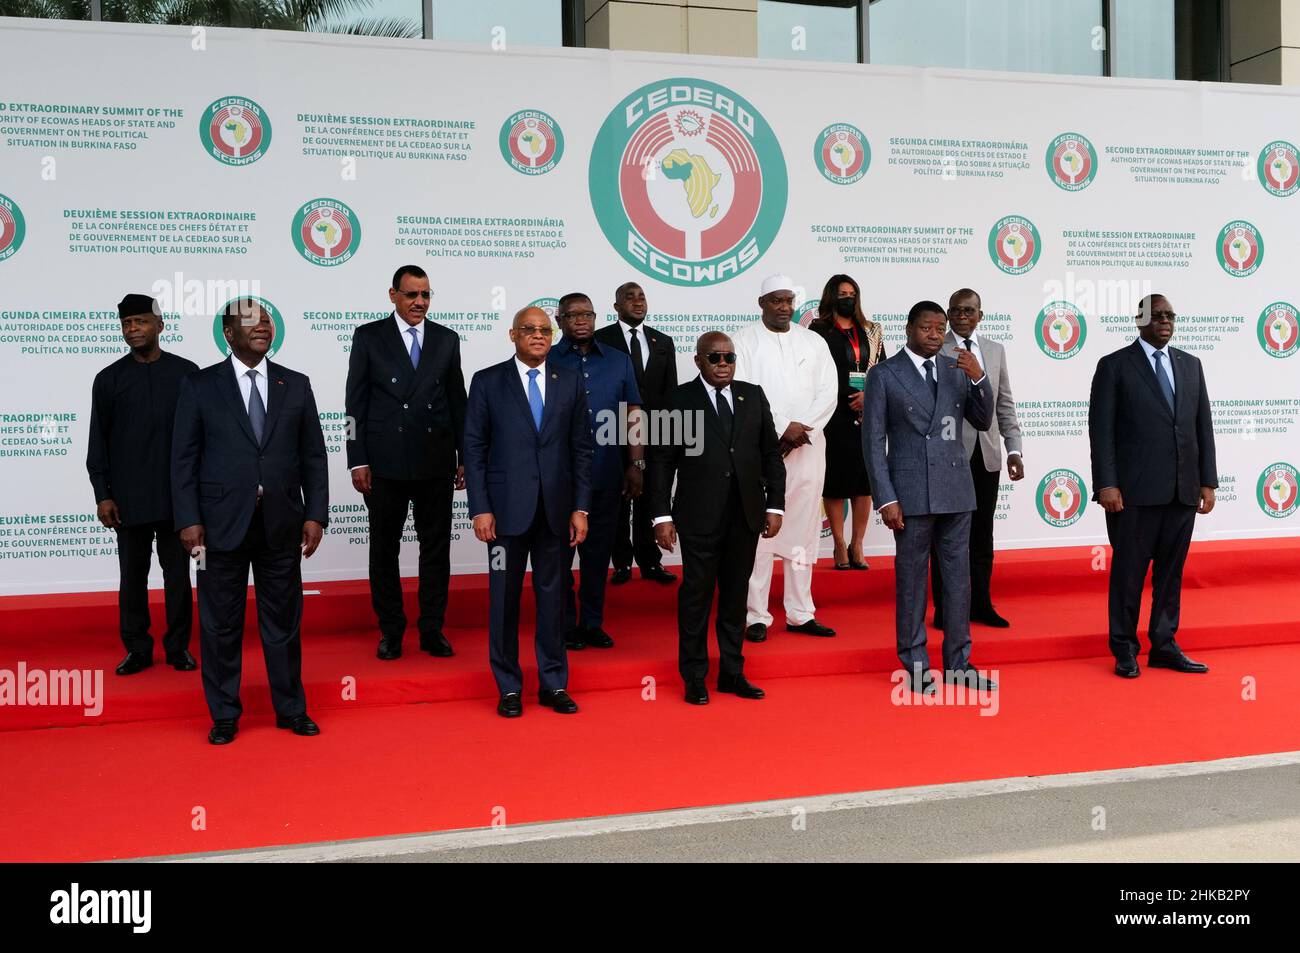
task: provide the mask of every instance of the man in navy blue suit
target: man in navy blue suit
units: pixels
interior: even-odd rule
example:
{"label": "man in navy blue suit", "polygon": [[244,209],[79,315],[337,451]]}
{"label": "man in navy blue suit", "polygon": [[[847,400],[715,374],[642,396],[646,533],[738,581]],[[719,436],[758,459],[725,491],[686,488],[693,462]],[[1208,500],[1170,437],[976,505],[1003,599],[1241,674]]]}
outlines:
{"label": "man in navy blue suit", "polygon": [[572,555],[567,551],[585,540],[591,496],[590,474],[593,448],[585,390],[577,371],[546,363],[554,329],[546,312],[532,306],[516,314],[509,334],[516,347],[513,358],[474,374],[468,394],[463,456],[469,510],[477,539],[488,544],[490,609],[489,624],[490,663],[500,694],[497,712],[505,718],[522,715],[522,672],[518,659],[519,604],[526,565],[531,555],[536,611],[535,643],[539,680],[539,703],[561,714],[577,713],[578,706],[567,693],[568,665],[563,627],[564,573],[569,571]]}
{"label": "man in navy blue suit", "polygon": [[255,301],[244,299],[229,303],[223,315],[223,331],[232,357],[195,373],[182,381],[177,404],[171,455],[171,489],[175,524],[184,550],[201,559],[197,576],[203,687],[214,724],[208,736],[211,744],[228,744],[235,738],[242,709],[239,692],[248,573],[252,566],[259,626],[277,726],[308,737],[320,731],[308,716],[301,674],[300,628],[303,605],[301,560],[316,551],[328,520],[328,482],[326,449],[309,378],[266,359],[275,333],[271,318]]}

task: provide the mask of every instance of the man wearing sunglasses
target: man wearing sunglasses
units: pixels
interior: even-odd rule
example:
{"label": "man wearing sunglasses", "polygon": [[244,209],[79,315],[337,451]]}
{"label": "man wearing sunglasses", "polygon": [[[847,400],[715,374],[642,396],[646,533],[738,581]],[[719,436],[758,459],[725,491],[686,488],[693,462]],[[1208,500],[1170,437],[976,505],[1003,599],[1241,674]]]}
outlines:
{"label": "man wearing sunglasses", "polygon": [[358,326],[352,339],[344,405],[351,427],[346,456],[354,488],[364,496],[369,513],[369,577],[372,602],[380,631],[378,659],[400,659],[407,620],[403,606],[398,554],[408,512],[412,507],[419,544],[419,619],[420,649],[440,658],[454,652],[443,631],[450,572],[450,537],[453,490],[464,488],[464,470],[456,458],[462,450],[466,397],[457,332],[427,319],[431,296],[428,275],[416,265],[405,265],[396,271],[388,294],[395,310],[388,318]]}
{"label": "man wearing sunglasses", "polygon": [[[651,446],[649,492],[656,542],[668,552],[681,540],[684,572],[678,596],[679,670],[685,684],[685,701],[698,705],[708,704],[707,628],[715,591],[718,596],[716,627],[720,658],[717,690],[748,699],[762,699],[765,693],[744,678],[742,652],[748,586],[760,536],[772,539],[781,529],[784,505],[785,465],[767,399],[759,386],[733,380],[736,356],[732,341],[720,332],[709,332],[698,339],[695,360],[700,376],[676,389],[669,402],[673,418],[691,415],[703,424],[695,430],[703,439],[689,450],[681,439]],[[670,504],[669,494],[675,476],[679,492]]]}

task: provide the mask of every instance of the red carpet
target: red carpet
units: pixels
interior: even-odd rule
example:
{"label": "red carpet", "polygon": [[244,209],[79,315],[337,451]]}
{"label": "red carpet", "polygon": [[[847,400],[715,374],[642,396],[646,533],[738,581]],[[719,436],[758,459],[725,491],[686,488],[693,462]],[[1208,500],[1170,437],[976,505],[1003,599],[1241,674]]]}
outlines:
{"label": "red carpet", "polygon": [[[615,650],[574,653],[571,689],[584,711],[568,719],[536,707],[529,682],[525,718],[510,723],[495,716],[486,662],[483,581],[459,579],[452,597],[454,659],[438,660],[413,651],[395,664],[377,661],[364,583],[321,585],[326,594],[308,597],[305,656],[310,706],[324,734],[301,739],[272,728],[258,645],[246,643],[245,715],[239,740],[227,750],[210,748],[198,676],[161,667],[123,680],[110,672],[122,652],[115,636],[115,596],[23,597],[0,604],[0,668],[105,667],[106,709],[96,720],[66,708],[0,707],[0,754],[7,778],[0,799],[0,860],[75,860],[227,849],[489,825],[496,806],[514,823],[1030,774],[1056,773],[1300,749],[1293,674],[1300,660],[1300,607],[1276,596],[1275,580],[1300,573],[1300,541],[1197,544],[1186,570],[1181,644],[1213,667],[1209,677],[1148,670],[1134,683],[1113,678],[1105,654],[1105,572],[1094,571],[1087,549],[999,553],[996,602],[1016,625],[1004,633],[976,626],[974,662],[1001,671],[998,716],[983,718],[975,708],[916,708],[891,705],[893,582],[888,560],[873,559],[870,573],[819,571],[815,584],[820,618],[841,630],[832,641],[789,635],[776,629],[768,644],[747,647],[747,672],[770,693],[762,703],[715,695],[707,709],[684,705],[675,671],[674,590],[639,581],[612,591],[608,628],[619,642]],[[357,700],[342,701],[339,685],[347,674],[357,678]],[[642,701],[642,678],[658,680],[658,700]],[[1259,700],[1242,700],[1242,678],[1254,677]],[[190,827],[195,806],[206,811],[206,831]]]}

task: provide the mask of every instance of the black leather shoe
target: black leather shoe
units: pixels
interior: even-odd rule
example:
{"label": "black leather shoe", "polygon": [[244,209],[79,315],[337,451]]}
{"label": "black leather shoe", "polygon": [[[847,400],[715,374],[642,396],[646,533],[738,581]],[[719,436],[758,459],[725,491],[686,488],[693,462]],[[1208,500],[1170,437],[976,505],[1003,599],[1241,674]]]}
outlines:
{"label": "black leather shoe", "polygon": [[1126,678],[1136,678],[1140,676],[1140,671],[1138,663],[1135,657],[1131,656],[1124,656],[1116,658],[1115,669],[1115,675]]}
{"label": "black leather shoe", "polygon": [[231,720],[219,720],[214,722],[208,736],[208,742],[213,745],[223,745],[231,743],[239,731],[237,721]]}
{"label": "black leather shoe", "polygon": [[441,632],[420,636],[420,648],[432,656],[442,658],[451,657],[455,654],[452,646]]}
{"label": "black leather shoe", "polygon": [[497,712],[501,717],[512,718],[521,716],[523,712],[522,700],[519,693],[509,693],[500,695]]}
{"label": "black leather shoe", "polygon": [[984,676],[975,667],[968,665],[964,668],[955,670],[944,670],[943,675],[944,681],[951,684],[960,684],[977,691],[990,691],[998,689],[996,682]]}
{"label": "black leather shoe", "polygon": [[614,647],[614,640],[603,629],[598,628],[594,629],[584,629],[581,633],[581,638],[585,645],[596,648],[606,649]]}
{"label": "black leather shoe", "polygon": [[400,639],[394,639],[386,637],[381,637],[376,654],[378,659],[385,660],[395,660],[400,658],[402,654],[402,643]]}
{"label": "black leather shoe", "polygon": [[1152,668],[1165,668],[1180,672],[1201,674],[1209,672],[1208,665],[1193,661],[1181,653],[1174,655],[1168,655],[1160,656],[1148,654],[1148,666]]}
{"label": "black leather shoe", "polygon": [[709,702],[709,697],[707,689],[705,685],[702,681],[694,681],[686,683],[685,694],[685,702],[696,705],[707,705]]}
{"label": "black leather shoe", "polygon": [[115,669],[115,673],[120,676],[132,675],[151,667],[153,663],[152,655],[143,653],[128,653]]}
{"label": "black leather shoe", "polygon": [[320,735],[320,729],[312,719],[305,714],[285,718],[277,715],[276,720],[276,727],[280,729],[292,730],[295,735],[306,736]]}
{"label": "black leather shoe", "polygon": [[1010,627],[1009,621],[1001,616],[994,609],[990,608],[982,611],[971,613],[970,621],[991,627],[998,628],[1006,628]]}
{"label": "black leather shoe", "polygon": [[677,578],[675,574],[666,570],[661,565],[648,568],[642,568],[641,573],[642,578],[666,585],[674,583]]}
{"label": "black leather shoe", "polygon": [[765,692],[760,688],[751,684],[744,676],[740,675],[730,679],[719,678],[717,688],[719,692],[734,694],[742,698],[758,700],[765,698]]}
{"label": "black leather shoe", "polygon": [[562,714],[570,714],[578,712],[578,707],[575,701],[563,690],[543,690],[539,691],[538,699],[540,704]]}
{"label": "black leather shoe", "polygon": [[167,663],[177,671],[193,671],[197,669],[197,662],[188,650],[184,650],[179,654],[167,657]]}
{"label": "black leather shoe", "polygon": [[937,691],[934,674],[930,669],[920,672],[903,670],[904,679],[902,684],[906,685],[913,694],[934,695]]}
{"label": "black leather shoe", "polygon": [[837,633],[834,629],[819,623],[814,618],[797,625],[786,624],[787,631],[811,635],[821,637],[833,637]]}
{"label": "black leather shoe", "polygon": [[565,644],[567,650],[584,650],[587,644],[584,638],[585,634],[583,630],[575,628],[566,633]]}
{"label": "black leather shoe", "polygon": [[632,571],[630,567],[615,568],[610,580],[611,585],[619,586],[629,582],[632,576]]}
{"label": "black leather shoe", "polygon": [[765,642],[767,637],[767,625],[759,623],[755,623],[748,626],[745,631],[745,637],[748,641],[756,643]]}

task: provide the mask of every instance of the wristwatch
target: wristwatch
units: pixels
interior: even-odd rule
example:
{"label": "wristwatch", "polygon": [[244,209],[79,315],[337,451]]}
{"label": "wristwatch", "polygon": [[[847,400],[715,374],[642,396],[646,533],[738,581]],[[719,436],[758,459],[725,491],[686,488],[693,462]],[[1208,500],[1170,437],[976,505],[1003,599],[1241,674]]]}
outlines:
{"label": "wristwatch", "polygon": [[646,463],[644,459],[630,461],[630,465],[635,468],[642,471],[646,470]]}

